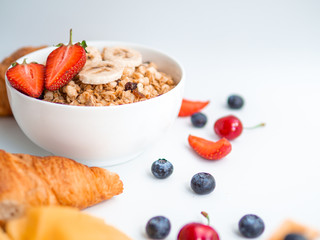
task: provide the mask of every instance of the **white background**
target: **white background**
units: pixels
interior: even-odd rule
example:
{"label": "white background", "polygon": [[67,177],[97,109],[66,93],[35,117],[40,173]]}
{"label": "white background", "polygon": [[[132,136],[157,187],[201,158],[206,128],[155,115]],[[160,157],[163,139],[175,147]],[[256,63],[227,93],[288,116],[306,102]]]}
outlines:
{"label": "white background", "polygon": [[[320,118],[319,102],[320,82],[320,1],[313,0],[275,0],[261,1],[257,0],[199,1],[154,1],[150,0],[138,1],[61,1],[17,1],[1,0],[0,17],[1,40],[0,53],[1,59],[21,46],[51,44],[68,41],[68,30],[73,27],[74,41],[89,40],[108,40],[125,41],[148,45],[164,51],[180,60],[186,70],[187,78],[185,97],[196,100],[211,100],[210,104],[204,111],[208,117],[208,123],[204,129],[196,129],[191,126],[189,118],[178,119],[172,129],[152,148],[136,159],[126,164],[109,168],[121,175],[125,188],[123,194],[84,211],[102,218],[121,229],[134,239],[145,239],[144,228],[148,219],[156,215],[166,215],[172,222],[172,231],[167,239],[175,239],[180,228],[190,221],[205,222],[200,215],[200,211],[205,210],[210,214],[212,224],[224,240],[242,239],[237,232],[237,223],[244,214],[255,213],[262,217],[266,225],[265,233],[258,239],[266,239],[284,219],[290,218],[302,223],[320,229],[320,156],[319,152]],[[218,140],[212,129],[214,120],[231,113],[239,117],[247,127],[262,122],[268,123],[265,128],[244,131],[240,137],[232,142],[233,150],[225,159],[215,162],[202,160],[190,150],[187,141],[188,133],[213,140]],[[19,128],[14,118],[0,118],[0,147],[8,151],[44,155],[49,154],[29,141]],[[209,172],[216,178],[217,186],[214,192],[205,196],[197,196],[190,190],[189,183],[193,174],[201,171]],[[166,158],[174,164],[174,174],[166,180],[156,180],[150,173],[151,163],[159,158]],[[226,97],[232,93],[240,93],[246,100],[243,110],[233,111],[226,108]]]}

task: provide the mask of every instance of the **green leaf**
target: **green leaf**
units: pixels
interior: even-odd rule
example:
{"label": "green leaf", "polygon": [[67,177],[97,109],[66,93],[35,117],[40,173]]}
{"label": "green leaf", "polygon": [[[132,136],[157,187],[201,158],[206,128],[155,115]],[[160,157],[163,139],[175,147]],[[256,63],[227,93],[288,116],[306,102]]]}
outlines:
{"label": "green leaf", "polygon": [[86,53],[88,53],[86,49],[87,45],[85,40],[84,40],[80,43],[80,47],[81,45],[84,49]]}
{"label": "green leaf", "polygon": [[59,43],[59,44],[53,46],[57,47],[60,47],[64,45],[63,43]]}

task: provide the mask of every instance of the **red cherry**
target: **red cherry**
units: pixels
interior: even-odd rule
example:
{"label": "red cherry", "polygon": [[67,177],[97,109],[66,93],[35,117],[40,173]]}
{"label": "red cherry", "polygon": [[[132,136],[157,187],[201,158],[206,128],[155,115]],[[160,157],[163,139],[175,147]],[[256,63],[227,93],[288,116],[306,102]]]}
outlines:
{"label": "red cherry", "polygon": [[216,231],[211,227],[210,226],[198,223],[192,223],[185,225],[180,231],[178,236],[178,240],[219,240],[219,237]]}
{"label": "red cherry", "polygon": [[[180,230],[177,240],[219,240],[219,236],[218,234],[211,226],[199,223],[190,223],[186,225]],[[208,220],[208,224],[209,222],[208,214],[204,212],[201,212],[203,216],[205,216]]]}
{"label": "red cherry", "polygon": [[217,120],[214,125],[214,130],[217,135],[221,137],[224,137],[229,140],[232,140],[236,138],[242,133],[243,127],[241,121],[236,117],[232,115],[228,115],[230,116],[223,117]]}

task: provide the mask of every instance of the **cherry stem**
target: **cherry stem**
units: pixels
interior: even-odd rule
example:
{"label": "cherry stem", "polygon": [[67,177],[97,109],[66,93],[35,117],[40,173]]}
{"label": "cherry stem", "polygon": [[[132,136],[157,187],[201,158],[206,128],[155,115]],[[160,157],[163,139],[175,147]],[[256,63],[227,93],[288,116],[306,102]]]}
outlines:
{"label": "cherry stem", "polygon": [[201,214],[207,219],[208,223],[207,225],[210,225],[210,220],[209,216],[207,212],[202,211]]}
{"label": "cherry stem", "polygon": [[260,124],[250,127],[245,127],[245,129],[254,129],[259,127],[263,127],[267,124],[265,123],[260,123]]}
{"label": "cherry stem", "polygon": [[72,29],[70,29],[70,35],[69,44],[67,45],[72,45]]}

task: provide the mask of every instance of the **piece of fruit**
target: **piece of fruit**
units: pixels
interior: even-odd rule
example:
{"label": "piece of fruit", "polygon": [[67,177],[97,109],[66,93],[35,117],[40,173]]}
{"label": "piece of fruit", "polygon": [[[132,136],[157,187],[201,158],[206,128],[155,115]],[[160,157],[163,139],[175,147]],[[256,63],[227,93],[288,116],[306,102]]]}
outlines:
{"label": "piece of fruit", "polygon": [[285,240],[285,237],[292,234],[304,236],[305,238],[302,240],[309,240],[313,239],[314,240],[318,239],[320,235],[319,230],[306,225],[302,224],[291,219],[287,219],[279,225],[271,235],[268,239],[281,240]]}
{"label": "piece of fruit", "polygon": [[287,234],[284,239],[285,240],[307,240],[307,238],[300,234],[294,233],[289,233],[291,234]]}
{"label": "piece of fruit", "polygon": [[105,47],[103,50],[102,57],[103,55],[103,60],[106,60],[116,62],[124,66],[125,67],[134,67],[139,66],[142,62],[142,57],[141,53],[133,49],[128,48],[124,47]]}
{"label": "piece of fruit", "polygon": [[85,65],[89,64],[93,64],[99,62],[103,61],[102,60],[102,57],[100,52],[98,48],[92,46],[88,46],[85,48],[86,52],[86,63]]}
{"label": "piece of fruit", "polygon": [[72,28],[70,31],[70,40],[68,45],[60,44],[58,45],[59,47],[51,52],[47,58],[45,76],[45,88],[51,91],[57,90],[58,89],[65,85],[82,69],[86,62],[86,53],[85,49],[86,45],[85,40],[81,43],[72,44]]}
{"label": "piece of fruit", "polygon": [[220,137],[223,137],[229,140],[232,140],[236,138],[242,133],[243,129],[243,127],[241,121],[236,117],[232,115],[231,115],[220,118],[216,121],[214,125],[214,130],[216,134]]}
{"label": "piece of fruit", "polygon": [[41,95],[44,89],[44,75],[45,69],[44,65],[32,62],[33,63],[27,63],[25,58],[22,64],[14,63],[12,68],[9,69],[6,73],[7,78],[11,85],[16,89],[32,97],[37,98]]}
{"label": "piece of fruit", "polygon": [[163,179],[168,177],[172,174],[173,170],[173,166],[171,162],[170,162],[165,159],[159,159],[153,163],[151,169],[152,173],[156,178]]}
{"label": "piece of fruit", "polygon": [[190,223],[182,227],[180,231],[179,232],[177,239],[180,240],[219,240],[219,236],[217,232],[210,226],[208,214],[205,212],[201,212],[202,215],[206,217],[208,221],[208,225],[207,225],[200,223]]}
{"label": "piece of fruit", "polygon": [[171,229],[171,224],[168,218],[167,218],[163,216],[157,216],[152,218],[147,222],[146,227],[146,232],[149,238],[154,239],[162,239],[166,238],[169,234]]}
{"label": "piece of fruit", "polygon": [[255,238],[259,236],[264,232],[265,226],[263,221],[259,216],[252,214],[247,214],[240,219],[239,224],[239,230],[241,234],[245,237],[250,238]]}
{"label": "piece of fruit", "polygon": [[183,98],[179,114],[179,117],[183,117],[190,116],[195,113],[200,111],[209,104],[209,101],[192,101],[184,99]]}
{"label": "piece of fruit", "polygon": [[189,135],[188,140],[190,146],[195,150],[197,154],[206,159],[211,160],[218,160],[223,158],[228,155],[231,151],[232,147],[230,143],[227,139],[223,138],[216,142],[211,141],[198,137],[191,135]]}
{"label": "piece of fruit", "polygon": [[234,109],[239,109],[243,107],[244,103],[244,101],[242,97],[238,95],[232,95],[230,96],[229,96],[227,101],[229,108]]}
{"label": "piece of fruit", "polygon": [[136,89],[138,84],[133,82],[127,82],[125,85],[124,91],[132,90],[130,91],[132,91]]}
{"label": "piece of fruit", "polygon": [[86,84],[106,84],[114,81],[120,79],[123,73],[124,67],[120,63],[109,61],[99,61],[101,62],[96,62],[90,63],[85,65],[79,73],[79,80]]}
{"label": "piece of fruit", "polygon": [[209,173],[201,172],[194,175],[191,180],[191,187],[194,192],[201,195],[208,194],[212,192],[215,188],[216,184],[214,177]]}
{"label": "piece of fruit", "polygon": [[199,113],[196,113],[192,114],[191,119],[192,124],[194,127],[201,128],[205,126],[207,122],[207,118],[205,114],[201,113],[197,112]]}
{"label": "piece of fruit", "polygon": [[261,123],[251,127],[243,127],[242,122],[236,117],[232,115],[228,115],[219,119],[215,122],[214,127],[213,127],[215,132],[218,136],[223,137],[229,140],[232,140],[240,136],[244,128],[245,129],[253,129],[267,125],[265,123]]}
{"label": "piece of fruit", "polygon": [[40,207],[31,207],[26,209],[22,217],[13,219],[6,222],[6,233],[10,236],[10,240],[90,240],[133,240],[123,232],[113,226],[108,224],[102,219],[90,215],[79,210],[79,209],[62,206],[42,206]]}

